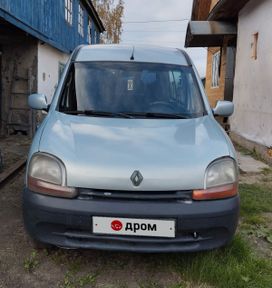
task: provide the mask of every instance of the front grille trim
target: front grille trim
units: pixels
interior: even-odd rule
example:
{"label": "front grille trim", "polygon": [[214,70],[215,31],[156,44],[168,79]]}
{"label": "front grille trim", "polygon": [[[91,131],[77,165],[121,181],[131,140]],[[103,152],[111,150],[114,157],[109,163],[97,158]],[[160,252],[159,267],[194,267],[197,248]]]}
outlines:
{"label": "front grille trim", "polygon": [[79,188],[79,194],[78,198],[81,200],[101,199],[118,200],[131,200],[138,201],[136,200],[149,201],[192,201],[192,190],[180,191],[129,191],[109,190],[91,189]]}

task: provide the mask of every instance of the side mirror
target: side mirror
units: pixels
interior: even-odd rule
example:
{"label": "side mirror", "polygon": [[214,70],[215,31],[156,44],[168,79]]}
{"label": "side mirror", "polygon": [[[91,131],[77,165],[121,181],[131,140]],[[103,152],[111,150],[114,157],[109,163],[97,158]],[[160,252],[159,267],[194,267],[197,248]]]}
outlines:
{"label": "side mirror", "polygon": [[230,117],[234,112],[234,104],[232,102],[228,101],[218,101],[216,106],[213,110],[214,117],[215,116]]}
{"label": "side mirror", "polygon": [[28,104],[32,109],[39,110],[48,110],[48,105],[46,96],[43,94],[33,94],[29,96],[28,100]]}

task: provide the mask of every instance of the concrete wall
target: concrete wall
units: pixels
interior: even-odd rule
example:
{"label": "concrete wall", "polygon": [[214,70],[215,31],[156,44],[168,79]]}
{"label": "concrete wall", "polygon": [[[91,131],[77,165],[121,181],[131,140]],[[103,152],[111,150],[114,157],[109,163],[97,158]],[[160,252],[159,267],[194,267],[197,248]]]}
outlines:
{"label": "concrete wall", "polygon": [[59,64],[66,64],[69,56],[68,54],[63,53],[56,49],[46,44],[39,43],[38,46],[38,92],[43,93],[47,96],[49,103],[51,103],[52,97],[59,80]]}
{"label": "concrete wall", "polygon": [[[259,0],[261,1],[251,0],[240,12],[238,27],[238,36],[234,93],[235,114],[231,118],[231,129],[237,134],[247,139],[268,147],[272,146],[272,96],[271,92],[272,74],[272,36],[271,32],[272,22],[272,1]],[[252,59],[252,38],[254,33],[259,33],[257,49],[257,59]]]}

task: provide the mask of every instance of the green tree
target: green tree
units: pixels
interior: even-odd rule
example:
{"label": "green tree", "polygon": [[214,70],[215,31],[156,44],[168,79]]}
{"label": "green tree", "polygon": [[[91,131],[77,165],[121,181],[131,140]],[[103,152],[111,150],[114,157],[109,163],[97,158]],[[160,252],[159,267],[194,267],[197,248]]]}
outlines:
{"label": "green tree", "polygon": [[122,19],[124,12],[124,1],[122,0],[93,0],[93,3],[101,19],[105,26],[107,32],[103,33],[103,34],[101,38],[101,42],[109,44],[114,43],[119,43],[121,38],[122,30]]}

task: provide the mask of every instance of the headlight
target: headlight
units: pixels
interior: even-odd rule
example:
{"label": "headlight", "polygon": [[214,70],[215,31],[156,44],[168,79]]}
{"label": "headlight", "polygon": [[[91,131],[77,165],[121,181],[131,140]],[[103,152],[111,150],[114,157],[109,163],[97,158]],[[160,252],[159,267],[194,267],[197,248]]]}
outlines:
{"label": "headlight", "polygon": [[193,192],[193,200],[209,200],[229,198],[237,195],[238,191],[238,171],[236,163],[232,158],[226,157],[217,160],[211,163],[208,167],[205,174],[205,190],[197,190]]}
{"label": "headlight", "polygon": [[60,160],[53,156],[48,154],[42,153],[35,153],[31,159],[28,170],[28,187],[31,191],[52,196],[59,197],[72,198],[76,196],[77,192],[75,188],[69,187],[66,186],[66,170],[64,164]]}

